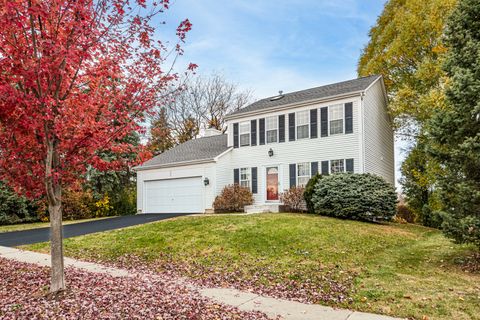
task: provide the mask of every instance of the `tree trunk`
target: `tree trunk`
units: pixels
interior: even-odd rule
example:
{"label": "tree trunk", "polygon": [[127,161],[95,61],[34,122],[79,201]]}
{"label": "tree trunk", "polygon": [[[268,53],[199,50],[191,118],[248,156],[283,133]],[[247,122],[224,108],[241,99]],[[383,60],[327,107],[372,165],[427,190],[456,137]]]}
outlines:
{"label": "tree trunk", "polygon": [[63,238],[62,219],[61,196],[61,184],[58,177],[56,179],[53,174],[54,169],[58,167],[58,155],[55,143],[49,141],[47,144],[46,171],[45,183],[49,214],[51,227],[50,228],[51,252],[51,281],[50,292],[53,293],[65,290],[64,262],[63,253]]}

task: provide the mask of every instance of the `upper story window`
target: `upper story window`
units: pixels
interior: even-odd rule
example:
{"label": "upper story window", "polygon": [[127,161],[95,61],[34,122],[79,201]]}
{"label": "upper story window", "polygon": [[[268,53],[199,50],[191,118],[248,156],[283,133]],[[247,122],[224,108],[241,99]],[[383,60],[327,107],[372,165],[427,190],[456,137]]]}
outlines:
{"label": "upper story window", "polygon": [[239,127],[240,135],[240,146],[249,146],[250,144],[250,122],[242,122]]}
{"label": "upper story window", "polygon": [[330,173],[338,173],[345,172],[344,159],[340,159],[338,160],[331,160],[330,163]]}
{"label": "upper story window", "polygon": [[329,107],[329,113],[330,131],[330,135],[339,134],[343,133],[343,120],[344,116],[343,111],[344,111],[343,104],[339,104],[337,105],[333,105]]}
{"label": "upper story window", "polygon": [[266,139],[267,143],[273,143],[277,142],[278,136],[278,118],[277,116],[274,116],[266,118]]}
{"label": "upper story window", "polygon": [[311,176],[310,167],[310,163],[306,162],[304,163],[298,163],[297,166],[297,186],[302,187],[304,187],[308,182]]}
{"label": "upper story window", "polygon": [[296,123],[297,139],[301,139],[308,138],[309,136],[309,110],[304,110],[306,111],[300,111],[296,113]]}
{"label": "upper story window", "polygon": [[248,188],[250,188],[251,179],[251,175],[250,168],[240,168],[240,186]]}

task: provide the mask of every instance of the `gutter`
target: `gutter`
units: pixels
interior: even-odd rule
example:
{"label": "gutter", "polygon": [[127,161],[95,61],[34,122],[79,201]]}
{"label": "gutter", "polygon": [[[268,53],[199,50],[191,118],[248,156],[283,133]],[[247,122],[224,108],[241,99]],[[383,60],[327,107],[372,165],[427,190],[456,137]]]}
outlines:
{"label": "gutter", "polygon": [[358,96],[362,94],[366,90],[360,90],[358,91],[350,92],[346,94],[342,94],[338,95],[330,96],[318,99],[307,100],[305,101],[292,103],[278,106],[274,106],[257,110],[228,115],[225,118],[225,120],[229,120],[251,116],[255,115],[259,115],[269,113],[274,110],[275,111],[280,111],[294,107],[300,107],[318,103],[326,102],[340,99],[341,98],[346,98]]}

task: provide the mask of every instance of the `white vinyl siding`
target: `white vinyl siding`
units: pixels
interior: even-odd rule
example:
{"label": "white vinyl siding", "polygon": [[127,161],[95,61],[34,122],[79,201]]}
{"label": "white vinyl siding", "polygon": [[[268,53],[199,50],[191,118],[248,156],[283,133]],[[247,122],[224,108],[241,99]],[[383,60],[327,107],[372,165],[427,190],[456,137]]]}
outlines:
{"label": "white vinyl siding", "polygon": [[249,146],[250,144],[250,122],[243,122],[239,124],[240,130],[240,146]]}
{"label": "white vinyl siding", "polygon": [[387,112],[386,103],[387,103],[383,88],[382,82],[379,80],[372,85],[366,92],[363,102],[363,116],[364,122],[363,135],[364,151],[363,149],[364,161],[363,168],[365,172],[373,173],[382,177],[388,182],[395,186],[395,171],[394,148],[394,134],[389,116]]}
{"label": "white vinyl siding", "polygon": [[240,186],[245,187],[251,189],[251,169],[249,168],[241,168],[240,171]]}
{"label": "white vinyl siding", "polygon": [[344,132],[344,104],[339,104],[335,105],[329,106],[329,119],[330,135],[341,134]]}
{"label": "white vinyl siding", "polygon": [[309,110],[305,110],[296,113],[296,135],[298,140],[302,139],[309,138]]}
{"label": "white vinyl siding", "polygon": [[310,163],[308,162],[304,162],[306,163],[298,163],[297,166],[297,186],[302,187],[304,187],[308,182],[311,176],[310,167]]}
{"label": "white vinyl siding", "polygon": [[272,117],[267,117],[265,123],[266,121],[266,142],[269,143],[273,143],[277,142],[278,138],[278,117],[274,116]]}
{"label": "white vinyl siding", "polygon": [[341,173],[345,172],[345,163],[344,159],[340,159],[336,160],[331,160],[330,163],[330,173]]}

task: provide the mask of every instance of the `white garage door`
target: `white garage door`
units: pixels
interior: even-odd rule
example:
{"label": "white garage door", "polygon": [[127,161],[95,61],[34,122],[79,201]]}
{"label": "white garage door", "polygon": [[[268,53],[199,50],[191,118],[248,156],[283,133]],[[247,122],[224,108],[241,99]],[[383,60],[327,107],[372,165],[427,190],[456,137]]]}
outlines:
{"label": "white garage door", "polygon": [[201,177],[194,177],[190,178],[186,178],[148,181],[145,182],[145,213],[196,213],[203,212],[203,187]]}

